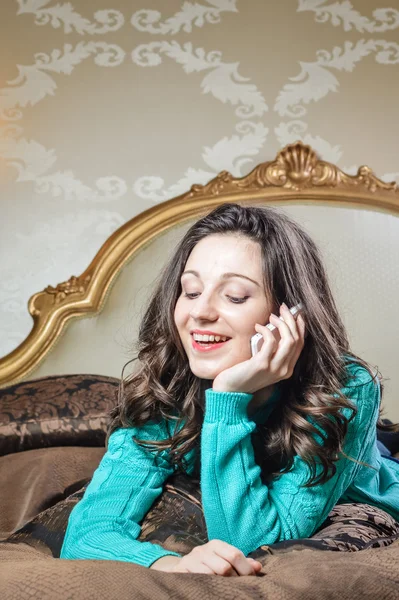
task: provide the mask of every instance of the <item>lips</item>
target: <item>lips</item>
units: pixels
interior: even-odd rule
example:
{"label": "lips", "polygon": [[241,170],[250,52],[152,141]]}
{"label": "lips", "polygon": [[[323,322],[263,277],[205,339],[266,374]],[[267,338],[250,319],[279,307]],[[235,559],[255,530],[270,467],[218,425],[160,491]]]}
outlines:
{"label": "lips", "polygon": [[230,341],[229,338],[227,341],[223,342],[219,342],[207,343],[206,345],[202,345],[194,340],[193,336],[192,339],[192,347],[195,351],[202,352],[210,352],[210,351],[219,349]]}

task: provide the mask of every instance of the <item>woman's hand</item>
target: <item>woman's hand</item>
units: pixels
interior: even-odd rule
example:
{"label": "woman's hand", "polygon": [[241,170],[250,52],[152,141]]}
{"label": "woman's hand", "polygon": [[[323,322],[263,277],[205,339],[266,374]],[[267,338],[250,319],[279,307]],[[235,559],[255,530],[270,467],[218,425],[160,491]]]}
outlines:
{"label": "woman's hand", "polygon": [[256,324],[255,328],[257,332],[263,334],[264,342],[259,352],[248,360],[237,364],[221,372],[213,381],[213,390],[218,391],[245,392],[252,394],[259,390],[272,385],[281,380],[290,378],[304,345],[305,331],[305,322],[301,314],[296,321],[284,303],[280,308],[280,312],[282,320],[275,315],[270,315],[270,321],[277,329],[279,333],[279,341],[277,341],[273,333],[265,326]]}
{"label": "woman's hand", "polygon": [[203,545],[195,547],[190,553],[181,558],[173,557],[164,557],[155,562],[151,567],[156,570],[169,571],[167,572],[214,574],[227,577],[249,575],[255,575],[260,571],[262,567],[261,563],[251,558],[246,558],[244,554],[237,548],[221,540],[212,540]]}

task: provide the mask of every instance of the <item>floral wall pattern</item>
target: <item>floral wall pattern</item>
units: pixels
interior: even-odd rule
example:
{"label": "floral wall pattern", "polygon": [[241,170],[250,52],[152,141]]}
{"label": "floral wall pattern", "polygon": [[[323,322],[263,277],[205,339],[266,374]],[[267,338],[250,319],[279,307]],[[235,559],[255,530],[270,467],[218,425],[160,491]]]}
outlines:
{"label": "floral wall pattern", "polygon": [[285,0],[280,3],[263,0],[140,0],[92,0],[63,2],[52,0],[8,0],[0,6],[0,180],[2,207],[0,247],[0,355],[6,355],[24,339],[32,326],[26,303],[33,293],[82,273],[106,238],[124,222],[153,205],[186,191],[193,183],[204,183],[225,169],[240,177],[261,161],[272,159],[281,147],[298,139],[312,145],[322,159],[335,163],[351,174],[362,164],[369,164],[381,179],[399,181],[397,98],[399,90],[399,2],[391,0],[391,6],[380,0]]}

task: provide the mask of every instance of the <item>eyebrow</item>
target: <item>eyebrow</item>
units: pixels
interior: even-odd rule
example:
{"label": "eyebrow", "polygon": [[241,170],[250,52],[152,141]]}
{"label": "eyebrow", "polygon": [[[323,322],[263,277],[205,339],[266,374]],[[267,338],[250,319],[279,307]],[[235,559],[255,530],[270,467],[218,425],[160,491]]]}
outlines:
{"label": "eyebrow", "polygon": [[[225,280],[234,277],[239,277],[247,280],[253,283],[259,287],[260,287],[259,283],[252,279],[244,275],[230,272],[221,275],[221,279]],[[188,274],[192,274],[197,277],[200,278],[200,276],[198,272],[194,270],[187,270],[182,273],[182,276]]]}

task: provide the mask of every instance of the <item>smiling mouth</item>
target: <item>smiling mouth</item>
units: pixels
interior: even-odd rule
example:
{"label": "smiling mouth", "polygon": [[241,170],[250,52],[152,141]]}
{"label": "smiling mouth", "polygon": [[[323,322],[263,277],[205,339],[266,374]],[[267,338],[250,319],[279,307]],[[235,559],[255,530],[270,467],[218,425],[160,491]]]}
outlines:
{"label": "smiling mouth", "polygon": [[192,346],[195,350],[204,351],[209,351],[215,349],[221,348],[221,347],[229,342],[231,338],[226,339],[228,340],[222,341],[196,341],[192,335]]}

